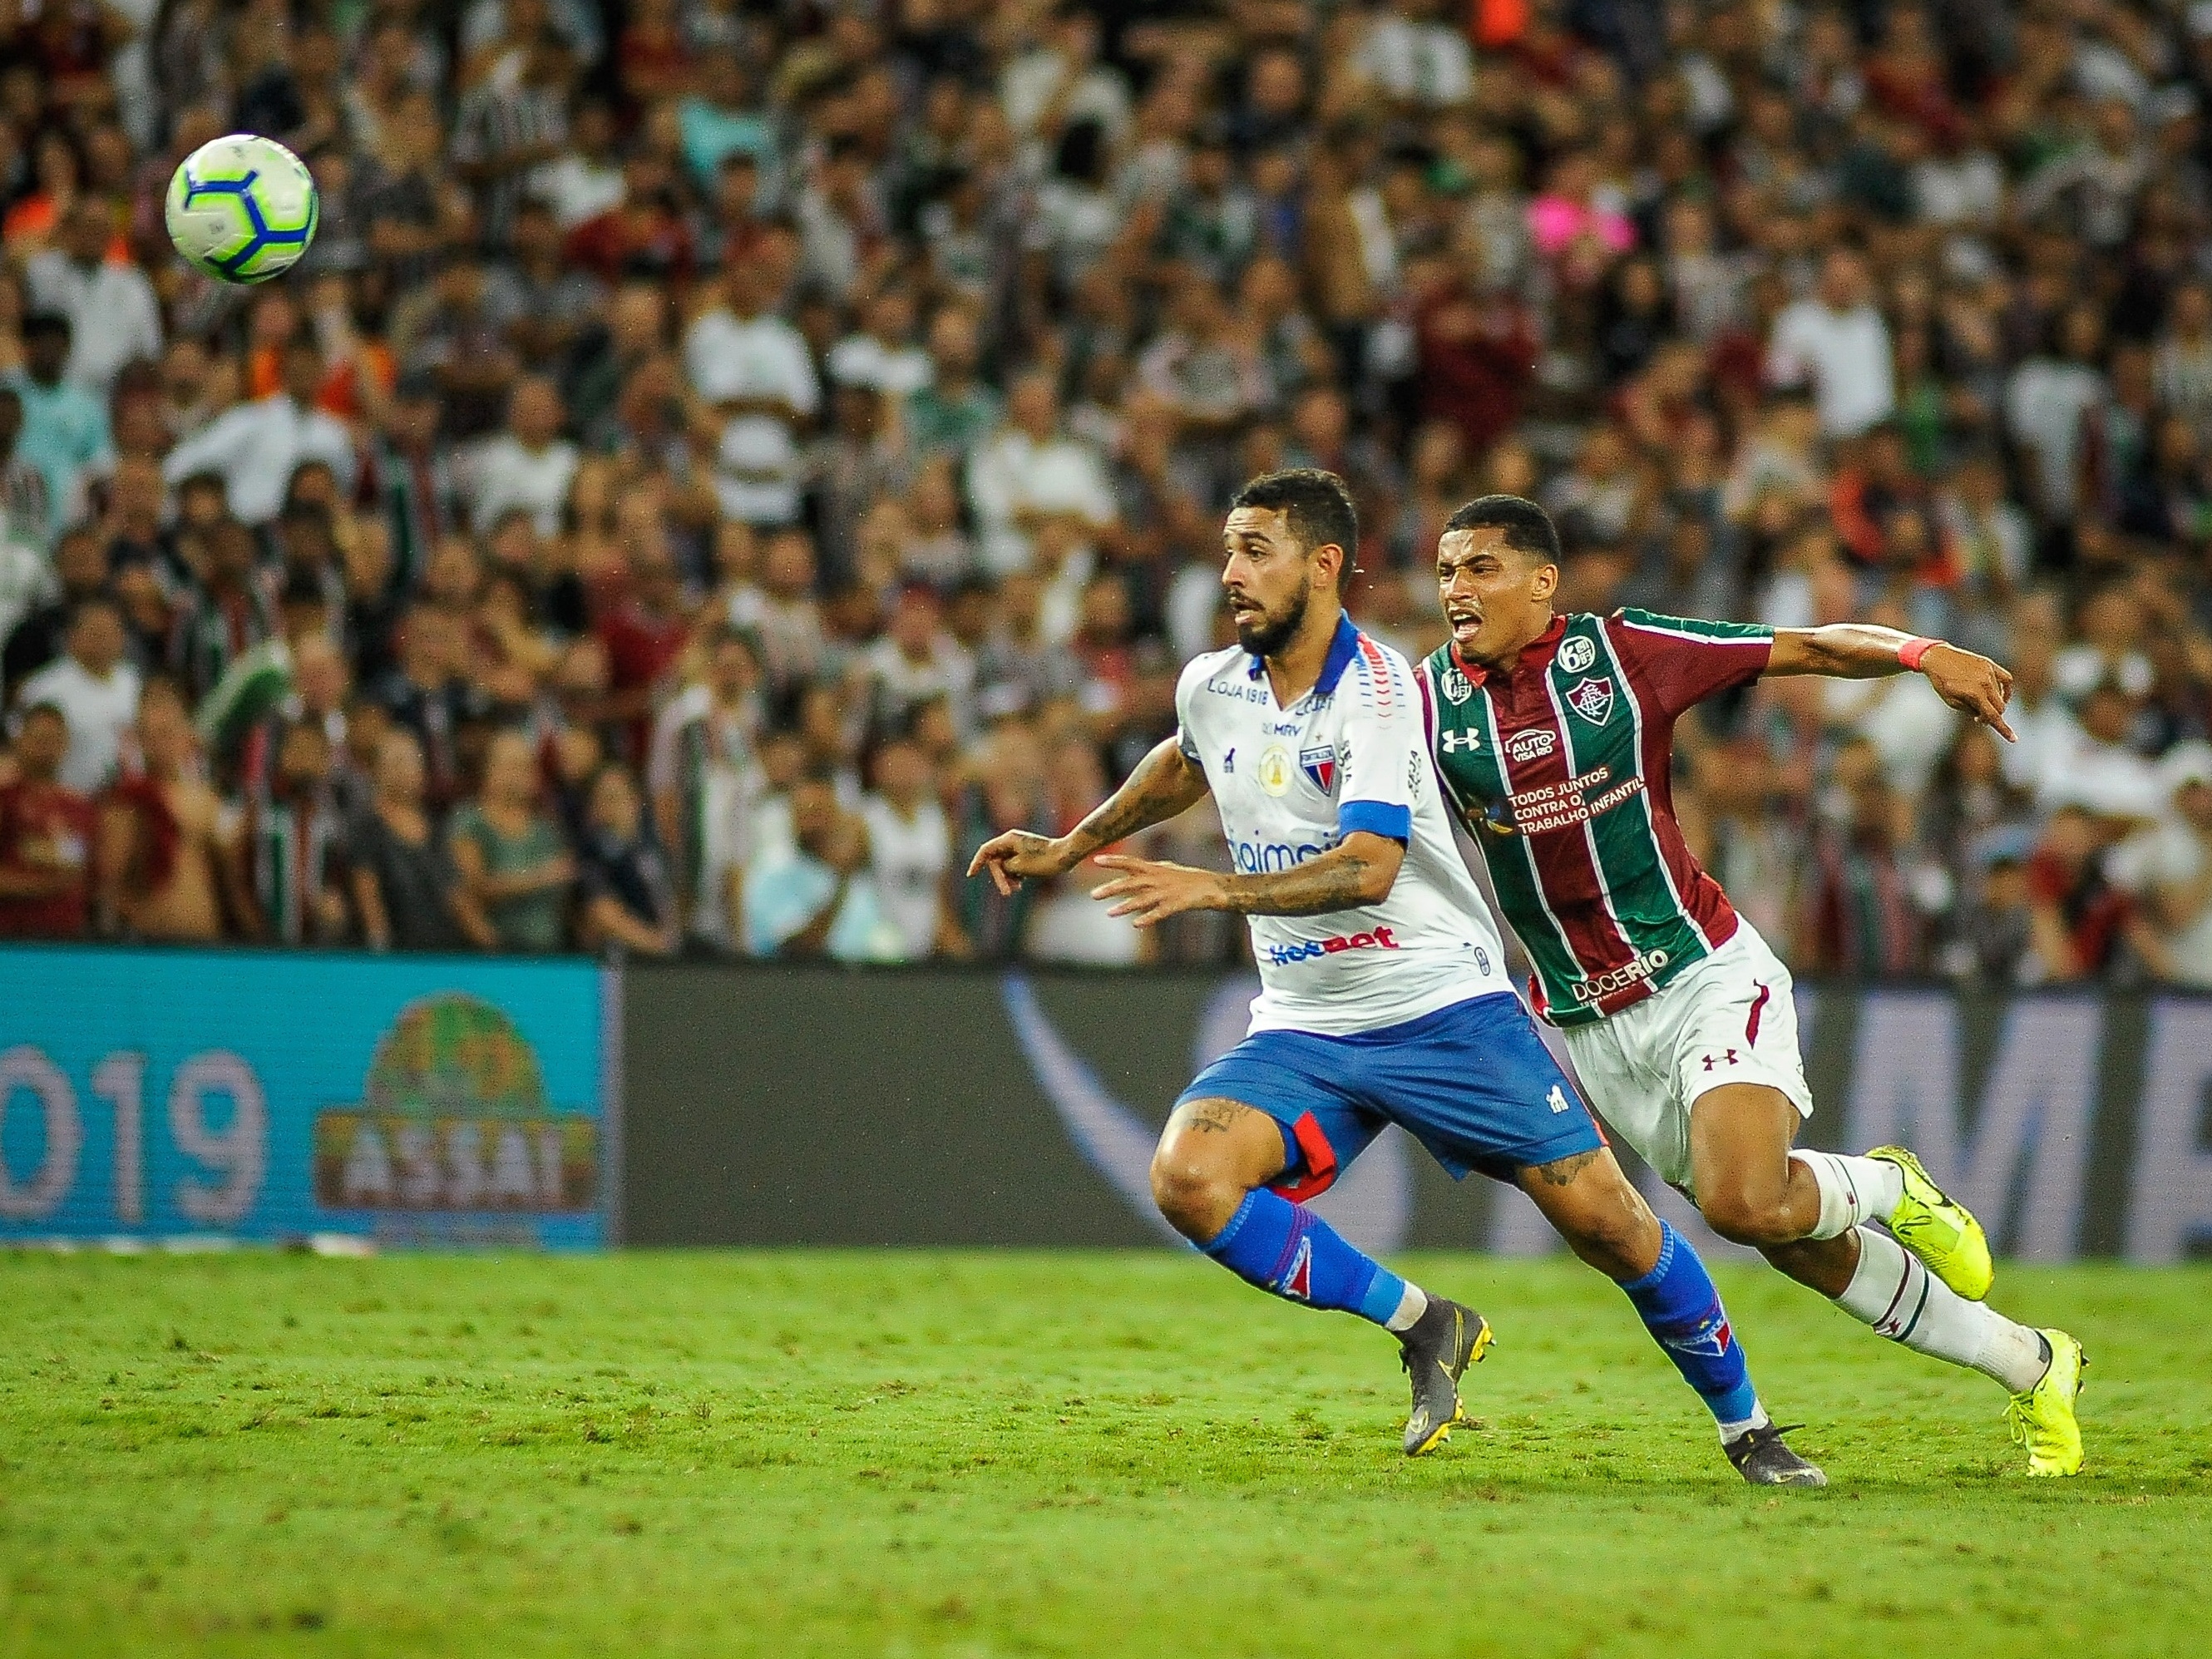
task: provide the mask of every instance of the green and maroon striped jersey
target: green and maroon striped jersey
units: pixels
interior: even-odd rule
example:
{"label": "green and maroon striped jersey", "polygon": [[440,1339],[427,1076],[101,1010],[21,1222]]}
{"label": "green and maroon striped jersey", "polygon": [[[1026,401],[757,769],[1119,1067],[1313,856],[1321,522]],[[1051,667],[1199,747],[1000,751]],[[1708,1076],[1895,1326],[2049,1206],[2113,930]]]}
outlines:
{"label": "green and maroon striped jersey", "polygon": [[1700,699],[1758,678],[1771,656],[1771,629],[1620,611],[1608,618],[1582,613],[1559,617],[1505,674],[1464,665],[1448,644],[1421,665],[1432,753],[1446,789],[1485,855],[1498,902],[1534,963],[1537,1009],[1557,1025],[1589,1023],[1645,998],[1735,934],[1739,921],[1721,888],[1689,853],[1672,811],[1668,783],[1674,721]]}

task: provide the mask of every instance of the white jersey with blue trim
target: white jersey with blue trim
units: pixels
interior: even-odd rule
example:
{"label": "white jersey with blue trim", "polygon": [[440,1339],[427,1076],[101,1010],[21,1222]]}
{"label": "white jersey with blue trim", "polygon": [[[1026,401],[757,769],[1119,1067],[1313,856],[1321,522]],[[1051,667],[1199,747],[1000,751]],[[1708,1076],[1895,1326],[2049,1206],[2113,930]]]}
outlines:
{"label": "white jersey with blue trim", "polygon": [[1181,751],[1205,772],[1238,872],[1261,875],[1287,870],[1336,846],[1345,835],[1364,830],[1397,839],[1407,850],[1390,893],[1377,905],[1307,916],[1253,915],[1248,920],[1263,990],[1253,1004],[1251,1028],[1349,1035],[1395,1026],[1470,998],[1511,990],[1497,927],[1456,848],[1428,753],[1423,705],[1408,661],[1342,618],[1316,685],[1288,708],[1279,707],[1261,660],[1237,647],[1195,658],[1182,672],[1176,696]]}

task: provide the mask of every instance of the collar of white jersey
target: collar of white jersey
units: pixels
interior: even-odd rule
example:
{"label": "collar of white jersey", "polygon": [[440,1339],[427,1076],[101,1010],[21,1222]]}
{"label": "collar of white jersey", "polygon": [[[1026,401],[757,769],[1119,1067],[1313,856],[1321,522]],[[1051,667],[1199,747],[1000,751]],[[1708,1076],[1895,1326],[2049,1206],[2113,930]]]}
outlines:
{"label": "collar of white jersey", "polygon": [[[1347,613],[1340,612],[1339,623],[1315,686],[1301,701],[1332,696],[1346,669],[1358,653],[1360,632]],[[1263,657],[1248,652],[1248,679],[1257,682],[1266,671]]]}

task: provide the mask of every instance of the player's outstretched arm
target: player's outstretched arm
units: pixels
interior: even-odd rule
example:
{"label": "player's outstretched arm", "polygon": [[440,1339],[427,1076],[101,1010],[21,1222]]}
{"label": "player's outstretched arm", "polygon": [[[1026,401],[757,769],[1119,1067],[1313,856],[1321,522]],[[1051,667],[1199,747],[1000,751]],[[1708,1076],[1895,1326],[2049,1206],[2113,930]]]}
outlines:
{"label": "player's outstretched arm", "polygon": [[1141,830],[1179,816],[1209,793],[1203,769],[1182,753],[1178,739],[1172,736],[1153,748],[1118,790],[1066,836],[1051,838],[1024,830],[1007,831],[986,842],[975,854],[966,872],[971,878],[988,869],[1002,895],[1011,895],[1024,878],[1052,878],[1066,873],[1091,855]]}
{"label": "player's outstretched arm", "polygon": [[1778,629],[1765,673],[1771,675],[1814,675],[1848,678],[1881,678],[1911,671],[1923,673],[1946,703],[1993,729],[2009,741],[2014,738],[2004,718],[2013,678],[2002,666],[1986,658],[1944,641],[1911,636],[1894,629],[1867,624],[1839,623],[1811,629]]}
{"label": "player's outstretched arm", "polygon": [[1109,915],[1128,917],[1135,927],[1147,927],[1188,910],[1221,910],[1243,915],[1309,915],[1352,909],[1379,903],[1389,895],[1405,856],[1404,845],[1387,836],[1355,830],[1338,846],[1291,869],[1263,875],[1231,874],[1121,855],[1099,857],[1097,864],[1117,873],[1092,891],[1093,898],[1115,901]]}

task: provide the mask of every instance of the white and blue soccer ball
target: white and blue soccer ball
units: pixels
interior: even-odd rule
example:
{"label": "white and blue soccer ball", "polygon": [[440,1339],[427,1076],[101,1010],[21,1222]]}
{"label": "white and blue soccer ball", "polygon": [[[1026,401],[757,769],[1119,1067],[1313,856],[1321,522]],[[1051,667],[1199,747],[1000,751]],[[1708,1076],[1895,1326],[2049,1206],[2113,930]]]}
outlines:
{"label": "white and blue soccer ball", "polygon": [[173,246],[190,264],[220,281],[244,284],[260,283],[284,273],[300,259],[314,236],[319,216],[319,193],[307,166],[282,143],[258,135],[234,134],[214,139],[188,155],[173,174],[166,200],[165,224]]}

